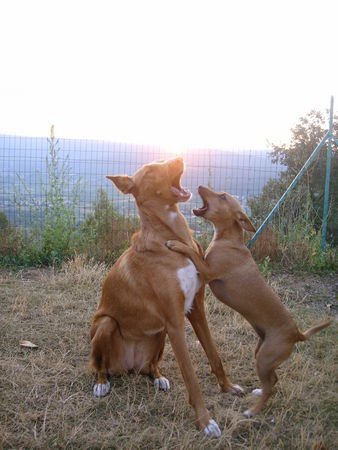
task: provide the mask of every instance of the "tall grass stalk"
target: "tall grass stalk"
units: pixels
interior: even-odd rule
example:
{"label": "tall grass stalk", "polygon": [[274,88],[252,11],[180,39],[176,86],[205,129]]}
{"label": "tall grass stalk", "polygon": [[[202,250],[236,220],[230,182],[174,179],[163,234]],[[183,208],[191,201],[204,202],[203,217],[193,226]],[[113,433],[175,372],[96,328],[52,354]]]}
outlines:
{"label": "tall grass stalk", "polygon": [[32,223],[18,234],[20,242],[20,250],[16,256],[17,263],[27,265],[57,265],[74,254],[74,244],[76,240],[76,209],[81,191],[81,179],[72,180],[71,169],[69,162],[69,155],[62,157],[58,139],[54,137],[53,126],[48,141],[49,146],[46,158],[46,182],[40,177],[41,195],[39,196],[30,188],[21,176],[17,174],[18,185],[14,187],[14,202],[20,211],[29,209]]}

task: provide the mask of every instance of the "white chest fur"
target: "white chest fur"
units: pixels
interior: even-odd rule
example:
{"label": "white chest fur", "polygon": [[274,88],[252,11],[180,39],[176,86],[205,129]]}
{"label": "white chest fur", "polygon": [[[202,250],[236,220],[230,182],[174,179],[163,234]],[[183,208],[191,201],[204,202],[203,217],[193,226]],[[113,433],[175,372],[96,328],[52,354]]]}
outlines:
{"label": "white chest fur", "polygon": [[188,265],[177,270],[177,274],[180,285],[185,297],[185,305],[184,309],[186,314],[188,314],[192,308],[193,302],[195,295],[200,288],[201,287],[201,283],[195,267],[191,260],[187,259]]}

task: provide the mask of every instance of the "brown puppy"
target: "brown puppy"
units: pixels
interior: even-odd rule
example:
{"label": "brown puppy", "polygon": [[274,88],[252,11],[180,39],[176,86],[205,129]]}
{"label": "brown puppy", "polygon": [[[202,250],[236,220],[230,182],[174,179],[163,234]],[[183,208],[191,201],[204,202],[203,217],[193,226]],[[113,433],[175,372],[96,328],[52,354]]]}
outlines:
{"label": "brown puppy", "polygon": [[260,412],[264,404],[272,394],[272,390],[277,380],[276,369],[291,353],[296,342],[306,340],[313,334],[329,325],[332,320],[316,325],[302,334],[298,329],[290,314],[283,305],[277,294],[273,292],[261,275],[243,239],[243,229],[254,232],[254,228],[250,221],[243,211],[238,201],[228,193],[216,193],[205,187],[199,186],[199,193],[203,201],[203,207],[193,211],[196,216],[201,216],[214,224],[214,237],[206,252],[204,260],[193,249],[178,241],[167,241],[167,247],[187,256],[191,259],[205,282],[209,282],[211,290],[218,299],[244,316],[257,332],[259,339],[255,353],[257,372],[262,384],[262,389],[256,389],[252,392],[260,397],[256,404],[244,413],[246,417],[251,417]]}
{"label": "brown puppy", "polygon": [[232,384],[226,376],[206,321],[204,305],[204,287],[192,262],[184,256],[168,251],[164,243],[169,239],[178,239],[198,254],[201,251],[193,239],[185,219],[179,210],[177,203],[189,200],[192,194],[181,187],[180,180],[185,166],[181,157],[163,162],[156,162],[143,166],[132,176],[107,176],[125,194],[131,193],[135,198],[140,216],[141,230],[133,236],[131,246],[118,260],[111,269],[104,282],[100,304],[91,324],[91,364],[97,372],[98,379],[94,387],[94,395],[100,397],[106,395],[111,388],[106,375],[134,371],[150,375],[154,380],[155,386],[163,390],[169,390],[169,381],[161,375],[158,368],[164,349],[166,335],[168,335],[187,388],[189,400],[195,411],[197,425],[206,435],[219,437],[221,433],[215,421],[211,420],[203,400],[202,395],[189,355],[185,336],[184,321],[185,314],[191,323],[207,355],[213,372],[216,376],[221,389],[228,392],[241,393],[241,388]]}

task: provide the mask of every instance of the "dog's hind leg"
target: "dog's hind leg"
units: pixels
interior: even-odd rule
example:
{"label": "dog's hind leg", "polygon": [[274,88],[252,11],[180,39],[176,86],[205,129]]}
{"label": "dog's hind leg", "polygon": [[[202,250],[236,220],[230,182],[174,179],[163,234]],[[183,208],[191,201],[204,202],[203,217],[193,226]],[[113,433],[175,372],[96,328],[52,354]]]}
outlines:
{"label": "dog's hind leg", "polygon": [[118,360],[119,346],[119,339],[114,339],[119,332],[117,324],[115,320],[108,316],[103,316],[93,319],[90,332],[91,342],[91,354],[90,365],[97,371],[97,382],[94,386],[93,391],[95,397],[102,397],[108,394],[110,390],[110,384],[107,378],[108,373],[114,365],[114,359]]}
{"label": "dog's hind leg", "polygon": [[260,397],[250,410],[245,411],[244,415],[249,418],[254,416],[259,413],[273,392],[273,388],[278,379],[275,369],[277,369],[281,363],[287,359],[292,352],[293,346],[288,343],[275,343],[264,340],[259,349],[256,355],[256,363],[257,373],[261,381],[262,389],[256,389],[252,392]]}
{"label": "dog's hind leg", "polygon": [[155,339],[156,346],[153,359],[152,360],[149,367],[149,370],[143,371],[141,372],[149,375],[153,379],[155,388],[159,390],[166,391],[170,390],[170,385],[169,380],[162,375],[158,367],[158,366],[162,359],[164,351],[165,346],[166,332],[161,332],[161,334],[157,336],[156,341]]}
{"label": "dog's hind leg", "polygon": [[273,386],[274,386],[278,379],[275,370],[272,368],[259,368],[257,371],[262,385],[262,389],[255,389],[253,392],[254,394],[259,396],[258,399],[252,408],[244,412],[244,415],[248,418],[252,417],[258,414],[261,410],[272,394],[273,390]]}

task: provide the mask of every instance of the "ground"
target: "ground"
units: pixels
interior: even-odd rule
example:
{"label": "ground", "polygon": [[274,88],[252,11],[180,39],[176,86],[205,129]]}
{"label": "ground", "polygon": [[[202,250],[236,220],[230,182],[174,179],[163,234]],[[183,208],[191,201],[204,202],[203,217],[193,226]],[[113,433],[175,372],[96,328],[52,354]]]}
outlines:
{"label": "ground", "polygon": [[[111,377],[111,393],[103,399],[95,399],[92,394],[94,377],[87,365],[89,354],[89,324],[100,297],[101,288],[107,267],[77,258],[60,269],[23,270],[18,272],[1,271],[0,277],[0,448],[85,448],[148,449],[329,449],[337,448],[336,434],[337,424],[337,396],[335,385],[337,347],[336,321],[327,329],[313,336],[309,342],[299,343],[289,360],[279,370],[279,382],[275,394],[262,414],[254,419],[245,419],[242,412],[254,401],[250,391],[259,385],[255,370],[253,353],[257,339],[250,327],[240,316],[221,304],[208,293],[206,301],[208,320],[221,357],[232,381],[241,385],[247,394],[242,398],[221,393],[210,370],[207,359],[188,322],[186,328],[190,352],[208,409],[222,430],[222,439],[210,441],[195,429],[193,409],[188,405],[186,391],[168,341],[161,370],[171,383],[171,391],[167,393],[155,391],[150,379],[139,375]],[[336,276],[295,276],[285,273],[272,276],[268,281],[278,292],[302,330],[336,313],[336,290],[338,281]],[[35,349],[20,347],[19,342],[24,339],[33,342],[39,347]]]}

